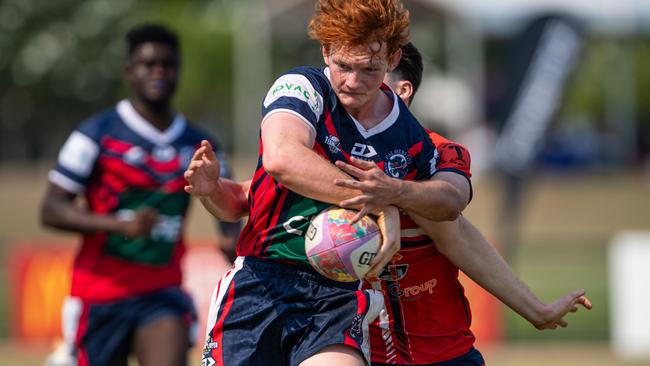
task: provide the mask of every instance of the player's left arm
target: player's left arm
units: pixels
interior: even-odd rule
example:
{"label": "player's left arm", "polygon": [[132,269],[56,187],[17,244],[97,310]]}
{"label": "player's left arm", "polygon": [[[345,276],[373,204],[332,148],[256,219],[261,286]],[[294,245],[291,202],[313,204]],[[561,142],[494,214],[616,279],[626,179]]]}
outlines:
{"label": "player's left arm", "polygon": [[338,167],[357,179],[339,179],[335,182],[338,186],[353,188],[363,192],[359,196],[340,202],[341,207],[349,207],[363,205],[366,210],[385,205],[394,205],[434,221],[448,221],[455,220],[465,208],[470,200],[472,192],[470,181],[470,156],[468,151],[460,145],[450,142],[438,145],[439,156],[436,163],[434,175],[428,180],[410,181],[393,178],[384,173],[375,163],[353,158],[350,164],[343,162],[336,162]]}

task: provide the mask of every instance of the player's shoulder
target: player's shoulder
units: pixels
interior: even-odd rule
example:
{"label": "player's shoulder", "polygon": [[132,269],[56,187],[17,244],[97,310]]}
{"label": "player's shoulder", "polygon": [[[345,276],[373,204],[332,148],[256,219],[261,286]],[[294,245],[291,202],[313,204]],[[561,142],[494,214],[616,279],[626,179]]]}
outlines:
{"label": "player's shoulder", "polygon": [[330,89],[329,80],[327,76],[327,70],[323,68],[308,66],[299,66],[291,69],[283,73],[277,80],[284,83],[276,83],[275,87],[278,88],[289,89],[297,87],[303,87],[310,85],[318,92],[321,94]]}
{"label": "player's shoulder", "polygon": [[115,106],[112,106],[90,116],[82,121],[77,128],[78,131],[91,138],[97,140],[102,136],[108,133],[111,129],[116,127],[115,124],[121,123],[121,119]]}
{"label": "player's shoulder", "polygon": [[464,151],[468,151],[466,147],[458,142],[451,140],[435,132],[431,131],[427,129],[427,134],[428,132],[429,137],[436,147],[451,147],[460,149]]}

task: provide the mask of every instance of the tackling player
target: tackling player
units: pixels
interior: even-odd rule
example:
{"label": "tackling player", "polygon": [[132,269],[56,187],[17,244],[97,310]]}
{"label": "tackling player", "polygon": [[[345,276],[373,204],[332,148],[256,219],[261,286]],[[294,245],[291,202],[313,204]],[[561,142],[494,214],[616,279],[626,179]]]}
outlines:
{"label": "tackling player", "polygon": [[[66,299],[63,310],[64,337],[74,356],[76,365],[127,365],[127,356],[133,352],[141,365],[185,365],[195,316],[192,301],[181,289],[181,259],[185,250],[183,233],[190,197],[183,189],[184,184],[183,173],[195,150],[207,135],[188,124],[184,116],[173,109],[171,105],[180,69],[179,47],[176,35],[161,25],[143,25],[132,29],[126,36],[127,54],[124,76],[130,87],[131,96],[114,106],[84,121],[70,136],[61,149],[56,167],[49,173],[49,185],[41,207],[41,220],[47,226],[82,233],[82,245],[74,261],[70,296]],[[76,203],[77,196],[83,196],[86,205],[82,207]],[[228,223],[222,232],[232,232]]]}
{"label": "tackling player", "polygon": [[[470,307],[458,278],[458,268],[539,329],[567,326],[562,316],[577,309],[577,303],[591,309],[590,301],[584,297],[584,290],[571,292],[550,305],[543,303],[517,278],[503,259],[472,224],[462,217],[452,223],[434,223],[413,215],[424,230],[419,229],[410,217],[402,217],[401,249],[379,276],[381,281],[372,283],[373,287],[384,291],[386,308],[381,312],[379,319],[370,325],[372,360],[374,366],[392,365],[484,366],[483,356],[473,346],[475,339],[470,329],[471,317]],[[386,76],[385,82],[409,105],[420,84],[422,72],[422,58],[417,48],[410,43],[402,47],[402,59],[394,71]],[[469,189],[470,167],[470,154],[464,147],[430,131],[431,138],[438,152],[438,171],[455,172],[465,178]],[[365,193],[386,196],[399,189],[397,182],[384,180],[385,190]],[[336,164],[354,175],[359,171],[342,164]],[[371,164],[357,163],[370,171],[374,168]]]}

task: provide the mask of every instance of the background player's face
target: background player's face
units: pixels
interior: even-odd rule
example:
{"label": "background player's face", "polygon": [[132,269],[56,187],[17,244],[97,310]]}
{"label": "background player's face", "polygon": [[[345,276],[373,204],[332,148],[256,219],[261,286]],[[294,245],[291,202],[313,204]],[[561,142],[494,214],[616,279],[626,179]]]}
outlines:
{"label": "background player's face", "polygon": [[363,108],[374,101],[379,93],[379,88],[383,81],[385,74],[393,69],[397,63],[392,60],[396,57],[387,58],[385,45],[376,42],[369,45],[356,46],[352,48],[332,47],[328,50],[323,49],[323,57],[330,70],[330,78],[331,84],[340,101],[349,113]]}
{"label": "background player's face", "polygon": [[169,102],[173,96],[177,84],[179,69],[179,62],[177,53],[169,45],[161,43],[148,42],[142,44],[135,49],[130,58],[126,68],[126,77],[130,84],[132,91],[136,97],[146,102],[156,104],[164,104]]}

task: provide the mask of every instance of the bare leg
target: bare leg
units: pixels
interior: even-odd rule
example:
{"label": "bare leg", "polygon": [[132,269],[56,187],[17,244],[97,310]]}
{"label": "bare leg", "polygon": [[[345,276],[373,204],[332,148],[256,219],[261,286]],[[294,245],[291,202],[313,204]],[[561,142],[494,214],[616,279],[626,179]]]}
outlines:
{"label": "bare leg", "polygon": [[182,323],[181,319],[174,316],[168,316],[158,319],[136,330],[134,336],[134,350],[140,366],[185,366],[187,363],[187,352],[189,348],[188,331],[187,327]]}
{"label": "bare leg", "polygon": [[366,365],[365,360],[359,351],[348,346],[342,345],[333,345],[326,347],[304,361],[300,363],[300,366],[330,366],[334,365],[339,366],[362,366]]}

